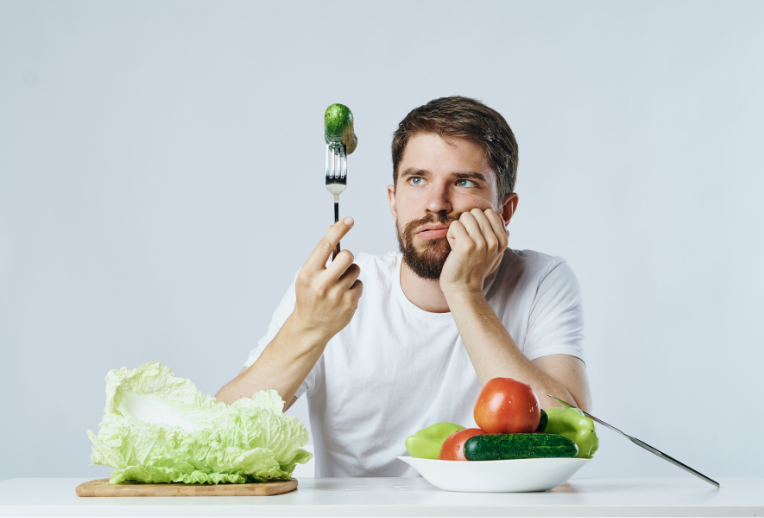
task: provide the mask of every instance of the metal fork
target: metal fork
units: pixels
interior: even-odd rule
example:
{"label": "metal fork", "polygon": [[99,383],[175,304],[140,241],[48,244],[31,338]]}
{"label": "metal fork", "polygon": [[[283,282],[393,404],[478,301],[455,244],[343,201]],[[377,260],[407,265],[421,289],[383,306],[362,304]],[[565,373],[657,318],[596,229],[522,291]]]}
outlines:
{"label": "metal fork", "polygon": [[[670,456],[634,437],[626,434],[620,430],[609,424],[580,409],[579,410],[585,415],[594,421],[624,436],[630,440],[635,444],[694,475],[720,489],[720,484],[716,481],[691,468]],[[548,394],[549,397],[557,401],[570,408],[577,408],[570,404],[552,395]]]}
{"label": "metal fork", "polygon": [[[347,177],[347,155],[345,145],[340,142],[332,142],[326,145],[326,189],[334,195],[334,215],[335,223],[339,222],[339,195],[346,189]],[[332,260],[334,260],[340,251],[339,241],[336,248],[332,254]]]}

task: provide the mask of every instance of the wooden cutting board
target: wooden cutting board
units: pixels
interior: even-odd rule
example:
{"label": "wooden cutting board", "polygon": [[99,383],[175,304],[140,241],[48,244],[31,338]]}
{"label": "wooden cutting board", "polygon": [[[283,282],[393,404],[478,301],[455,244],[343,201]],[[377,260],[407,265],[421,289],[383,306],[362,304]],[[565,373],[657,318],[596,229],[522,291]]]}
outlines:
{"label": "wooden cutting board", "polygon": [[124,482],[114,485],[108,483],[109,479],[105,478],[83,483],[76,488],[76,494],[81,497],[164,497],[187,496],[267,496],[281,494],[296,490],[298,483],[297,479],[257,483],[231,484],[188,484],[180,483],[150,484],[135,482]]}

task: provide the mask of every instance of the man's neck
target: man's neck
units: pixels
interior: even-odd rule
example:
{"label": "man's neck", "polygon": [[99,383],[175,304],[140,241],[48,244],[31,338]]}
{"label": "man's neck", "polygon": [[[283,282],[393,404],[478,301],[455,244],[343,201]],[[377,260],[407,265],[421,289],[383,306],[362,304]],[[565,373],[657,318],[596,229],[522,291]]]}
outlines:
{"label": "man's neck", "polygon": [[[446,313],[450,311],[446,298],[440,287],[439,280],[430,280],[424,279],[415,274],[413,270],[401,259],[400,281],[402,290],[407,299],[416,306],[425,311],[433,313]],[[485,278],[483,283],[484,289],[491,286],[498,272],[498,267]],[[502,254],[502,262],[506,257],[507,253],[512,253],[511,249],[507,248]]]}
{"label": "man's neck", "polygon": [[435,313],[448,313],[450,310],[445,297],[442,291],[438,280],[430,280],[424,279],[415,274],[404,261],[401,266],[400,281],[402,290],[407,299],[416,306],[425,311]]}

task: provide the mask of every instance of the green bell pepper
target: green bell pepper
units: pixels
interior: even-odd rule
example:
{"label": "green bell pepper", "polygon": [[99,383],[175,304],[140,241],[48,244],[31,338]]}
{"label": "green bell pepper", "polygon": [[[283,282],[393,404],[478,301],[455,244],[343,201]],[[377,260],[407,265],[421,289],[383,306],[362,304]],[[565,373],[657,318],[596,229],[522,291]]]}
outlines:
{"label": "green bell pepper", "polygon": [[464,430],[464,427],[454,423],[442,422],[427,427],[406,438],[405,442],[405,446],[411,457],[431,459],[438,459],[443,444],[448,437],[457,431]]}
{"label": "green bell pepper", "polygon": [[594,422],[583,414],[581,410],[577,408],[571,408],[553,407],[546,411],[548,418],[544,433],[560,435],[566,437],[574,442],[579,447],[579,453],[575,456],[578,458],[591,458],[598,448],[599,442],[595,429]]}

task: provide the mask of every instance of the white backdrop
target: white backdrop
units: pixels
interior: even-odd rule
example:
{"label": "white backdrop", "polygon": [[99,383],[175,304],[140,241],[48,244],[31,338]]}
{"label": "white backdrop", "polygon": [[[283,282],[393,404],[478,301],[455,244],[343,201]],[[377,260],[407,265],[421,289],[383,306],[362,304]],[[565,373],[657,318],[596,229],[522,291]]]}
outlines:
{"label": "white backdrop", "polygon": [[[349,161],[349,187],[342,197],[342,212],[357,220],[343,247],[378,254],[397,248],[384,190],[391,180],[390,136],[407,111],[436,97],[458,94],[478,98],[504,115],[516,134],[520,151],[518,212],[511,225],[510,246],[564,256],[580,278],[586,308],[586,353],[596,415],[713,477],[762,477],[764,416],[758,409],[764,346],[760,324],[764,290],[761,194],[764,184],[760,154],[764,137],[764,2],[311,2],[17,2],[0,2],[0,381],[3,458],[0,478],[47,476],[106,477],[107,467],[90,466],[86,429],[96,430],[104,407],[104,377],[109,369],[161,361],[211,395],[238,372],[293,276],[332,220],[331,196],[323,187],[322,112],[338,101],[352,108],[361,145]],[[677,477],[690,476],[602,428],[600,452],[579,477]],[[308,424],[306,404],[300,401],[292,411]]]}

